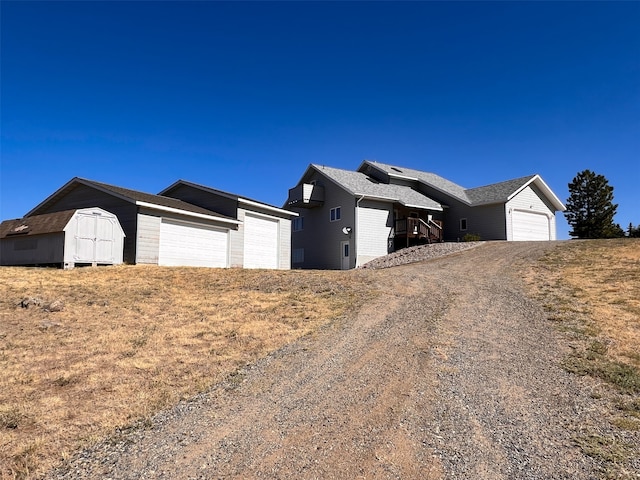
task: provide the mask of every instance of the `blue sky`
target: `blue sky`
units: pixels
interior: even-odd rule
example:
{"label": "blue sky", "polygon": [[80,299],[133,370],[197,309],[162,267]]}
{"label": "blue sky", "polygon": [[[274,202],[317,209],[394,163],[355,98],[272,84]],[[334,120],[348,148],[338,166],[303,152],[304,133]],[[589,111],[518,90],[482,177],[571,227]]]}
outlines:
{"label": "blue sky", "polygon": [[[436,173],[466,187],[475,187],[538,172],[563,202],[568,196],[567,185],[578,172],[588,168],[608,178],[619,210],[615,220],[624,228],[640,221],[640,2],[392,2],[283,2],[178,2],[1,2],[1,117],[0,218],[19,218],[76,175],[155,194],[180,178],[281,206],[310,162],[354,170],[365,158]],[[558,238],[569,238],[566,220],[558,213]]]}

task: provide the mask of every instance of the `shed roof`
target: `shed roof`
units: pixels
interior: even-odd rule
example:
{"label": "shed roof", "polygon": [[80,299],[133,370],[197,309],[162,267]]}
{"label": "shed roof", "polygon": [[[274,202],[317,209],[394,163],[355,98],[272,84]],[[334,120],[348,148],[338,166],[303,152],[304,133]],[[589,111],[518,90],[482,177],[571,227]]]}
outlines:
{"label": "shed roof", "polygon": [[88,186],[122,199],[123,200],[137,205],[164,210],[168,209],[188,215],[201,216],[212,219],[224,221],[231,223],[239,223],[238,221],[229,217],[220,214],[174,198],[151,194],[78,177],[72,179],[28,213],[26,216],[34,215],[51,203],[65,195],[77,185],[80,184]]}
{"label": "shed roof", "polygon": [[312,167],[338,184],[355,196],[363,196],[367,198],[385,200],[397,202],[408,207],[421,208],[431,210],[443,210],[443,208],[439,203],[417,191],[407,186],[381,183],[359,171],[357,172],[317,165],[312,165]]}
{"label": "shed roof", "polygon": [[22,218],[3,221],[0,225],[0,238],[4,238],[12,236],[30,236],[51,233],[62,232],[77,210],[73,209],[64,211]]}

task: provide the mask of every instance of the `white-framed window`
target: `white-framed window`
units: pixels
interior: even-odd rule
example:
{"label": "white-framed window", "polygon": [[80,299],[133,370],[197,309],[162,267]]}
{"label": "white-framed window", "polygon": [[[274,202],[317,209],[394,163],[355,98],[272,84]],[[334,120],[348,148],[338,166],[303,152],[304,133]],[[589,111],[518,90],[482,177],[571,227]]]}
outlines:
{"label": "white-framed window", "polygon": [[330,221],[332,222],[337,221],[341,219],[341,207],[339,206],[337,207],[331,208],[330,213]]}
{"label": "white-framed window", "polygon": [[304,261],[304,248],[297,248],[292,250],[292,263],[295,264],[303,263]]}
{"label": "white-framed window", "polygon": [[467,229],[467,219],[465,218],[461,218],[460,221],[460,230],[462,231],[466,231]]}
{"label": "white-framed window", "polygon": [[300,216],[301,217],[296,217],[292,219],[292,231],[295,232],[303,230],[304,226],[304,217]]}

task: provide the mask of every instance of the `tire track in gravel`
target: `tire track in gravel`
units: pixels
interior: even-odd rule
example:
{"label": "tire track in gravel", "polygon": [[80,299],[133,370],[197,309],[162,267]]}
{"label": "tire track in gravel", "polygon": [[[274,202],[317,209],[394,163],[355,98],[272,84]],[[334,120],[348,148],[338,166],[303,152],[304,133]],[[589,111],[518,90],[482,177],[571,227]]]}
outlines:
{"label": "tire track in gravel", "polygon": [[510,278],[516,263],[530,261],[552,245],[494,243],[436,260],[379,271],[377,287],[387,292],[355,315],[353,319],[332,325],[269,356],[210,392],[155,417],[150,428],[134,430],[118,441],[106,441],[76,456],[63,471],[53,472],[49,478],[172,479],[257,478],[352,479],[361,478],[442,479],[590,478],[592,466],[570,441],[580,402],[588,402],[575,380],[556,366],[561,354],[555,335],[544,319],[540,308],[525,297]]}

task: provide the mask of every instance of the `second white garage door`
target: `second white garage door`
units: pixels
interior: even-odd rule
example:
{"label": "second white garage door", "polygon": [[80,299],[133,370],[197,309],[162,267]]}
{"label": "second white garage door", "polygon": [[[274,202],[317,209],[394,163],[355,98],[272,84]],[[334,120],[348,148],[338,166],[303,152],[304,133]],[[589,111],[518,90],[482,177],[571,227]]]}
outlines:
{"label": "second white garage door", "polygon": [[278,220],[246,214],[244,221],[244,268],[254,268],[277,269],[279,265],[279,227]]}
{"label": "second white garage door", "polygon": [[159,256],[157,264],[165,266],[192,266],[215,267],[228,267],[228,230],[173,220],[163,219],[160,226]]}
{"label": "second white garage door", "polygon": [[546,241],[550,240],[550,230],[549,219],[545,214],[525,211],[514,210],[512,220],[512,239],[515,241]]}

